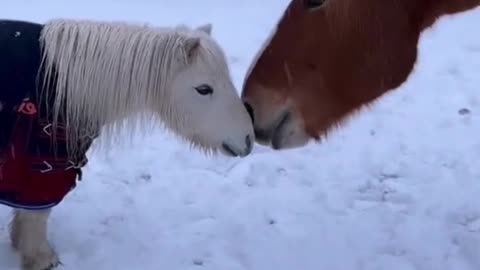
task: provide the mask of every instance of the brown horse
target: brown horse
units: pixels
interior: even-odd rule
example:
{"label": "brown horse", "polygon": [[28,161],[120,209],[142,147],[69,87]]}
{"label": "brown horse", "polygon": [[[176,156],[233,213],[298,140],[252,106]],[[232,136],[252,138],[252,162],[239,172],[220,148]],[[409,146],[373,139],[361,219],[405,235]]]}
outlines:
{"label": "brown horse", "polygon": [[417,46],[421,33],[443,16],[470,10],[480,5],[480,0],[292,0],[284,13],[272,35],[253,63],[246,77],[242,93],[242,97],[254,118],[257,143],[270,145],[274,149],[294,148],[303,146],[312,138],[318,140],[358,109],[369,104],[387,92],[400,86],[409,76],[415,64],[417,55]]}

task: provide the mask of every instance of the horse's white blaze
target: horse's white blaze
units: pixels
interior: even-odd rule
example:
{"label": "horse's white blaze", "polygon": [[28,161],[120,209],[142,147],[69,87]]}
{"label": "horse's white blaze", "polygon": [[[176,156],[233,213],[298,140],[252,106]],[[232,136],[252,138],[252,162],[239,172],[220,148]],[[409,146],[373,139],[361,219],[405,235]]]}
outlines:
{"label": "horse's white blaze", "polygon": [[[45,73],[46,89],[53,89],[55,96],[55,104],[51,110],[55,116],[54,127],[65,105],[67,109],[66,117],[68,147],[71,154],[78,150],[78,141],[84,136],[95,136],[100,131],[108,133],[101,141],[109,143],[119,138],[118,128],[128,127],[130,131],[153,126],[152,118],[160,118],[161,122],[176,134],[202,149],[208,151],[216,151],[226,143],[240,154],[248,154],[250,150],[245,138],[249,136],[253,139],[253,129],[251,121],[232,82],[225,56],[221,48],[210,35],[212,28],[210,24],[193,29],[183,26],[172,28],[162,28],[116,23],[64,20],[52,20],[45,25],[40,38],[43,51],[42,62]],[[205,83],[214,89],[212,95],[200,95],[194,88]],[[56,73],[59,77],[55,85],[48,85],[48,79]]]}

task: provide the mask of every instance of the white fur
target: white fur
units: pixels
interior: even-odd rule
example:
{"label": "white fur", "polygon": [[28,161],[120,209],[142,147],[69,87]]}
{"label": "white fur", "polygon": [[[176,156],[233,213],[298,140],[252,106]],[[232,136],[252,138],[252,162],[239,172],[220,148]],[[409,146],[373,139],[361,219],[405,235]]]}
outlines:
{"label": "white fur", "polygon": [[[44,77],[45,87],[41,94],[51,95],[49,88],[54,90],[55,106],[47,109],[54,113],[56,126],[60,117],[66,117],[67,137],[71,156],[79,150],[77,144],[83,136],[96,136],[102,127],[108,134],[104,137],[110,142],[119,137],[118,128],[126,126],[132,133],[137,126],[145,128],[154,125],[152,119],[158,118],[171,130],[181,137],[204,150],[214,151],[222,148],[222,144],[227,144],[240,155],[247,155],[251,150],[251,145],[245,141],[247,136],[254,140],[252,122],[231,80],[224,53],[220,47],[210,36],[212,27],[208,24],[192,30],[184,26],[172,28],[157,28],[129,25],[122,23],[98,23],[86,21],[55,20],[47,23],[40,38],[43,51],[43,66],[47,72]],[[22,270],[50,270],[61,262],[47,239],[47,224],[50,210],[38,211],[15,210],[11,226],[12,246],[19,251],[22,262]],[[200,95],[194,88],[202,84],[209,84],[214,90],[213,95]],[[48,80],[53,74],[54,68],[58,75],[58,84],[50,85]],[[66,114],[61,110],[66,105]]]}
{"label": "white fur", "polygon": [[[250,153],[244,140],[247,135],[253,138],[253,129],[251,121],[232,82],[224,53],[221,48],[210,36],[212,27],[208,24],[192,30],[187,27],[163,28],[116,23],[64,20],[54,20],[48,22],[43,29],[40,41],[43,49],[43,66],[46,71],[44,79],[47,83],[55,68],[58,75],[58,82],[53,86],[46,84],[46,89],[53,88],[55,92],[55,104],[52,109],[54,116],[53,128],[62,113],[62,106],[67,106],[66,119],[68,150],[73,155],[77,151],[79,140],[85,136],[96,136],[100,131],[108,133],[104,137],[109,144],[120,138],[119,128],[127,127],[127,131],[134,131],[139,127],[144,130],[155,125],[152,119],[159,118],[165,126],[184,139],[208,152],[220,149],[223,143],[227,143],[243,155]],[[213,95],[203,96],[197,93],[193,87],[206,83],[213,87],[214,91]]]}
{"label": "white fur", "polygon": [[58,256],[51,246],[47,239],[47,223],[51,210],[32,211],[28,210],[14,210],[14,216],[10,225],[10,234],[12,246],[15,249],[20,252],[22,270],[47,270],[58,266],[60,263]]}

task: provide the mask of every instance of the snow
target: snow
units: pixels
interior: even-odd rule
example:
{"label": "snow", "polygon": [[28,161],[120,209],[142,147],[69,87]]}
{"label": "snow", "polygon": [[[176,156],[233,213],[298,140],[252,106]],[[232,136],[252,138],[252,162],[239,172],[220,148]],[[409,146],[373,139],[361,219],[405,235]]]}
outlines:
{"label": "snow", "polygon": [[[355,117],[321,144],[312,144],[305,148],[278,152],[257,145],[253,154],[246,158],[207,157],[192,150],[161,129],[145,138],[136,138],[132,145],[120,146],[105,154],[89,151],[90,162],[84,170],[83,182],[54,210],[50,224],[49,236],[64,264],[58,269],[147,270],[167,269],[184,270],[197,269],[220,270],[319,270],[480,270],[480,120],[480,34],[480,8],[470,12],[442,19],[430,30],[425,32],[419,45],[419,60],[415,71],[407,82]],[[279,17],[288,0],[238,1],[212,0],[193,1],[141,0],[70,1],[58,0],[3,0],[0,17],[32,20],[40,22],[53,17],[88,18],[144,22],[159,25],[214,23],[213,33],[227,52],[235,81],[239,88],[250,62]],[[18,269],[17,255],[10,250],[7,232],[10,208],[0,207],[0,270]]]}

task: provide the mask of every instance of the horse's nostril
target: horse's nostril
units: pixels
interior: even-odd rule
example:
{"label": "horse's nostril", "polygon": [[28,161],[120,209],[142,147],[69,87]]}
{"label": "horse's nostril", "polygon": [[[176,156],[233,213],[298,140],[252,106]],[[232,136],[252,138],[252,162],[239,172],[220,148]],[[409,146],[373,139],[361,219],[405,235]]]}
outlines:
{"label": "horse's nostril", "polygon": [[254,114],[252,106],[249,103],[245,102],[244,101],[244,105],[246,109],[250,116],[252,122],[254,122]]}
{"label": "horse's nostril", "polygon": [[247,135],[245,139],[246,147],[247,148],[247,152],[250,152],[252,150],[253,142],[253,141],[250,135]]}

